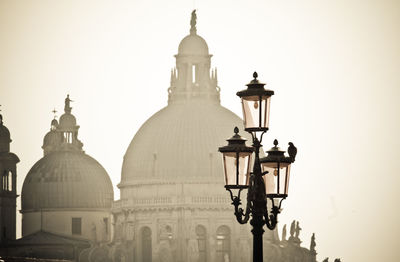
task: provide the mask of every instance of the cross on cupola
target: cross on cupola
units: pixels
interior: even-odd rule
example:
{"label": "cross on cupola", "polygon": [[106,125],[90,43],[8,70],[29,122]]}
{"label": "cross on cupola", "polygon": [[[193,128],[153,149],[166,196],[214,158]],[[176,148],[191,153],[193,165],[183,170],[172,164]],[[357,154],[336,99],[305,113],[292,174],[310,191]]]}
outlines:
{"label": "cross on cupola", "polygon": [[54,120],[57,116],[56,115],[57,111],[54,107],[54,109],[52,111],[54,115]]}

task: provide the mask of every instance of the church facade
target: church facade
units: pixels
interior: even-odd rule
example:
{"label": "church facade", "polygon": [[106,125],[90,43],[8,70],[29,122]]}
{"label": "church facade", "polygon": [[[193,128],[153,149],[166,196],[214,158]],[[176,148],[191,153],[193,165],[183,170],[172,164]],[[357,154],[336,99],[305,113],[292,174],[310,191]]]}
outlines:
{"label": "church facade", "polygon": [[[68,259],[72,261],[131,261],[148,262],[152,261],[181,262],[246,262],[252,260],[252,239],[250,226],[237,223],[229,197],[224,189],[223,172],[221,157],[217,150],[231,134],[234,126],[242,126],[242,120],[232,112],[220,105],[220,91],[217,78],[217,70],[211,68],[211,56],[206,41],[197,34],[195,10],[192,14],[189,34],[179,43],[176,66],[171,72],[170,87],[168,91],[168,105],[146,121],[135,135],[124,156],[121,178],[119,200],[113,201],[113,189],[110,178],[100,163],[82,151],[83,144],[78,138],[79,127],[71,110],[69,95],[65,100],[64,113],[59,120],[52,119],[50,131],[44,136],[43,147],[44,156],[34,165],[26,176],[22,190],[22,238],[15,241],[15,217],[0,221],[2,228],[7,228],[7,243],[2,240],[2,256]],[[264,232],[264,261],[277,262],[316,262],[315,240],[313,236],[310,249],[302,248],[299,236],[300,228],[298,223],[292,223],[287,240],[285,226],[280,239],[276,230]],[[18,158],[10,152],[0,152],[0,167],[15,180]],[[6,212],[15,212],[16,190],[14,180],[12,190],[1,195],[1,219],[7,205],[14,207]],[[46,248],[52,242],[55,248]]]}

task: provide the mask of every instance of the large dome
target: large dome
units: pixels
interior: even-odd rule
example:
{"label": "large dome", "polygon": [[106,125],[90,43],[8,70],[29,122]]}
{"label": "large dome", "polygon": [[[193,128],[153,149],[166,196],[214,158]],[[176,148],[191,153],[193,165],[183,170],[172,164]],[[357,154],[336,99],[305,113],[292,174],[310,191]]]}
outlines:
{"label": "large dome", "polygon": [[178,49],[178,54],[181,55],[208,55],[209,53],[208,46],[206,42],[202,37],[198,35],[193,34],[185,37],[180,43]]}
{"label": "large dome", "polygon": [[175,182],[223,182],[223,173],[221,156],[218,151],[218,147],[226,144],[226,139],[232,136],[234,126],[242,127],[242,120],[235,114],[218,104],[206,103],[199,101],[194,101],[190,103],[178,104],[172,104],[159,111],[146,121],[137,133],[130,144],[124,157],[121,186],[128,185],[132,182],[137,183],[139,179],[146,183],[156,180]]}
{"label": "large dome", "polygon": [[34,165],[28,173],[24,181],[22,192],[22,211],[36,210],[50,208],[110,208],[113,200],[113,187],[108,175],[104,168],[94,159],[83,152],[79,151],[60,151],[47,154]]}

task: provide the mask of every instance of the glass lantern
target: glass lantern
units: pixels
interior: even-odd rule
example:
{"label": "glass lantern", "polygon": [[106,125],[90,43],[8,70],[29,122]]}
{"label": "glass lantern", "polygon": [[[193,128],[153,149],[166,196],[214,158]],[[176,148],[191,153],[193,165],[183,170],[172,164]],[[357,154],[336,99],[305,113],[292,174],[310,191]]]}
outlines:
{"label": "glass lantern", "polygon": [[281,151],[279,147],[277,147],[279,141],[275,140],[274,145],[268,152],[267,150],[268,155],[260,160],[263,172],[267,172],[263,177],[265,185],[266,192],[267,198],[286,198],[288,195],[288,190],[290,174],[290,168],[292,163],[291,158],[284,155],[285,151]]}
{"label": "glass lantern", "polygon": [[219,150],[223,155],[223,162],[225,178],[226,188],[235,189],[247,188],[249,186],[250,170],[251,157],[254,150],[254,147],[248,147],[245,143],[246,139],[243,138],[238,134],[239,130],[236,126],[234,130],[235,135],[228,139],[228,146],[220,147]]}
{"label": "glass lantern", "polygon": [[248,89],[237,92],[237,95],[241,98],[242,102],[243,115],[244,121],[245,130],[249,132],[267,131],[269,126],[269,117],[271,96],[274,94],[274,91],[270,90],[264,88],[265,84],[261,83],[257,80],[258,75],[255,71],[253,75],[254,79],[248,84],[247,83]]}

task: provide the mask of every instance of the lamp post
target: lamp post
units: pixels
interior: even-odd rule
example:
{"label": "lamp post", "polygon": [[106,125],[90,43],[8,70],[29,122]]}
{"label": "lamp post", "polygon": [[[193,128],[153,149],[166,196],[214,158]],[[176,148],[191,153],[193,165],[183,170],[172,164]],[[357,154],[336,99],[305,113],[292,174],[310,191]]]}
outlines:
{"label": "lamp post", "polygon": [[[247,85],[247,89],[236,93],[242,99],[242,105],[245,131],[251,134],[253,144],[251,148],[245,145],[246,140],[239,135],[239,129],[235,127],[234,132],[234,136],[227,140],[229,145],[218,148],[223,155],[223,159],[225,178],[225,189],[229,191],[237,221],[241,224],[246,224],[249,220],[252,226],[253,240],[253,262],[259,262],[263,261],[263,243],[262,236],[264,232],[263,226],[266,225],[268,229],[272,230],[276,227],[277,221],[277,217],[280,212],[282,200],[288,196],[288,188],[291,163],[294,162],[297,150],[291,142],[288,150],[289,156],[285,156],[285,151],[280,150],[277,139],[274,142],[274,146],[268,151],[267,157],[261,158],[259,153],[263,136],[268,130],[270,101],[274,91],[263,88],[266,84],[260,83],[257,79],[258,76],[256,72],[253,75],[254,79]],[[248,189],[245,210],[241,206],[241,193],[243,189]],[[254,152],[253,170],[250,172],[252,153]],[[272,206],[268,210],[268,204]]]}

